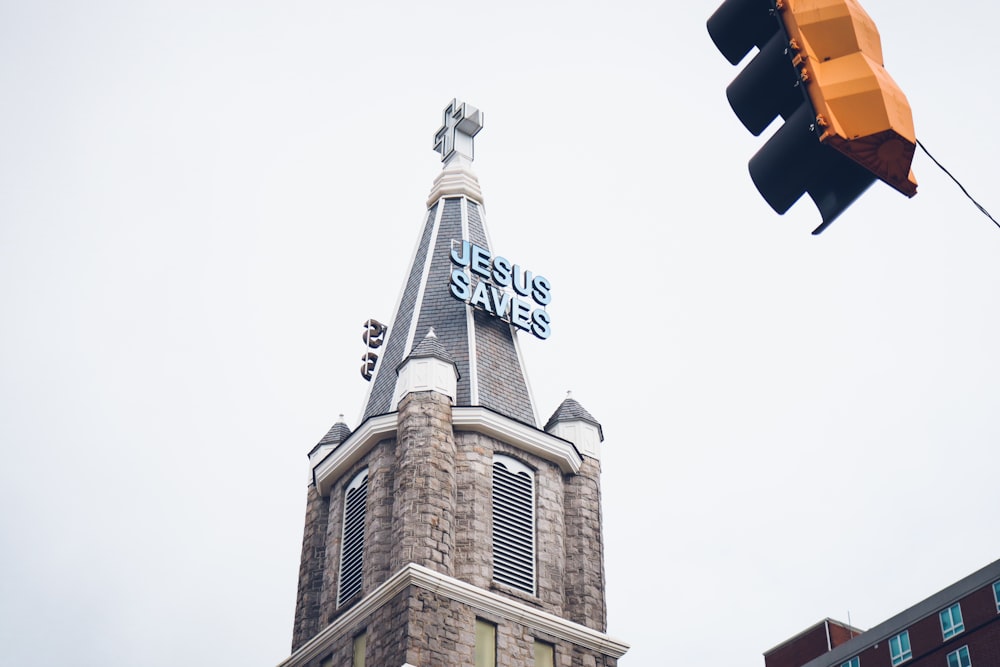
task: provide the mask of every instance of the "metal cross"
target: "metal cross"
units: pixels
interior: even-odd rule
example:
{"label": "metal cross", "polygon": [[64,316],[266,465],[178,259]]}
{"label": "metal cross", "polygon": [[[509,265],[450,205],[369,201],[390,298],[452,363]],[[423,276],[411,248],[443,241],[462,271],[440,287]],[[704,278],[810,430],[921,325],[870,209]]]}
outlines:
{"label": "metal cross", "polygon": [[442,160],[447,166],[456,155],[470,162],[474,159],[474,150],[473,137],[483,128],[483,114],[476,108],[453,99],[444,112],[444,124],[435,134],[434,149],[442,155]]}

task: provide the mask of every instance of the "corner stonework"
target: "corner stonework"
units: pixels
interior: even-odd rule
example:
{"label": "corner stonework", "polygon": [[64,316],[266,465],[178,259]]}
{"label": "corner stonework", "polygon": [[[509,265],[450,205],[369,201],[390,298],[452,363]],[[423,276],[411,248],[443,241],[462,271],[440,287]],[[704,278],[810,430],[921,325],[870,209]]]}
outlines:
{"label": "corner stonework", "polygon": [[393,498],[392,543],[390,571],[397,572],[409,563],[415,563],[447,575],[453,575],[456,506],[457,502],[456,447],[452,421],[452,414],[458,371],[450,356],[431,330],[398,368],[397,456]]}
{"label": "corner stonework", "polygon": [[564,591],[568,619],[601,632],[606,631],[605,579],[600,477],[601,468],[599,447],[604,438],[600,423],[574,399],[568,395],[546,424],[546,432],[572,442],[583,456],[583,463],[577,474],[567,475],[564,488],[566,557]]}

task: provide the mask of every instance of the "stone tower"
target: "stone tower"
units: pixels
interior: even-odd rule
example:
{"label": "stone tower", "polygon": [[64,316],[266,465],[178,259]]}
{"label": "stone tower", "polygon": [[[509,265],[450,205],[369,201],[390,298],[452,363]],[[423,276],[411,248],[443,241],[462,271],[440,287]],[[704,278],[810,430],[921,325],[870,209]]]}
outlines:
{"label": "stone tower", "polygon": [[370,324],[370,346],[381,347],[362,370],[370,382],[362,423],[352,430],[340,419],[309,453],[311,469],[291,655],[281,667],[359,666],[378,667],[498,666],[509,667],[612,667],[629,647],[607,635],[600,494],[600,425],[577,401],[567,397],[543,426],[537,419],[518,348],[517,330],[548,338],[550,286],[546,279],[492,253],[484,222],[482,194],[472,168],[473,138],[483,125],[479,110],[452,100],[434,143],[445,164],[432,186],[416,250],[391,325]]}

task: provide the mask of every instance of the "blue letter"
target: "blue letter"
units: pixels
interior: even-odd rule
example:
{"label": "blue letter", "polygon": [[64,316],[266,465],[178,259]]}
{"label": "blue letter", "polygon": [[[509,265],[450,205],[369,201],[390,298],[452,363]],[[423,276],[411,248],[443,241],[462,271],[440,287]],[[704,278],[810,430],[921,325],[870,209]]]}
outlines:
{"label": "blue letter", "polygon": [[469,265],[470,261],[469,242],[465,240],[461,240],[461,255],[456,255],[455,250],[455,241],[453,238],[451,245],[451,261],[456,265],[464,267]]}
{"label": "blue letter", "polygon": [[458,299],[464,302],[468,300],[470,296],[470,287],[469,278],[462,269],[456,268],[451,272],[451,282],[450,289],[452,294]]}
{"label": "blue letter", "polygon": [[477,245],[473,244],[472,248],[471,267],[472,271],[485,278],[489,278],[489,265],[490,257],[489,252]]}
{"label": "blue letter", "polygon": [[511,324],[525,330],[530,330],[530,307],[528,303],[519,299],[512,299]]}
{"label": "blue letter", "polygon": [[532,278],[532,273],[529,271],[523,271],[520,266],[515,264],[513,268],[513,286],[516,292],[522,296],[528,296],[531,290]]}
{"label": "blue letter", "polygon": [[531,313],[532,323],[531,332],[537,337],[543,340],[547,339],[550,334],[550,323],[549,314],[544,309],[536,309]]}
{"label": "blue letter", "polygon": [[548,280],[543,276],[540,275],[535,277],[532,283],[533,287],[532,296],[536,303],[543,306],[549,304],[551,300],[551,286]]}
{"label": "blue letter", "polygon": [[473,307],[479,306],[492,315],[493,312],[489,297],[487,288],[487,284],[484,280],[479,280],[474,290],[473,296],[469,302]]}
{"label": "blue letter", "polygon": [[509,287],[511,284],[511,271],[512,267],[509,260],[501,256],[496,256],[493,261],[493,280],[499,287]]}
{"label": "blue letter", "polygon": [[494,309],[495,316],[508,320],[511,307],[511,302],[512,296],[508,293],[491,286],[490,288]]}

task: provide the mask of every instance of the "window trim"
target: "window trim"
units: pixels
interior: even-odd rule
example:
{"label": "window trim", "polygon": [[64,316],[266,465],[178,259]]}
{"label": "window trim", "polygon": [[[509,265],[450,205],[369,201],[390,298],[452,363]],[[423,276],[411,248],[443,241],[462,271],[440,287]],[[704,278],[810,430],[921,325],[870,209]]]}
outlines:
{"label": "window trim", "polygon": [[[368,468],[366,467],[354,476],[344,490],[341,532],[340,560],[337,581],[337,608],[343,607],[358,596],[362,589],[365,537],[367,524]],[[364,491],[357,504],[352,504],[352,492],[358,492],[363,486]],[[345,589],[345,566],[349,566],[350,584]],[[348,535],[349,527],[354,527],[353,531]],[[357,514],[347,515],[353,509]],[[360,520],[360,528],[356,525]],[[351,554],[347,552],[351,547]]]}
{"label": "window trim", "polygon": [[940,611],[939,616],[943,640],[947,640],[961,633],[965,630],[960,603],[956,603]]}
{"label": "window trim", "polygon": [[[556,663],[556,652],[554,643],[540,639],[536,637],[533,642],[533,652],[534,656],[533,667],[555,667]],[[548,656],[540,655],[547,650]]]}
{"label": "window trim", "polygon": [[[947,654],[946,659],[948,667],[952,667],[952,657],[954,656],[957,662],[957,667],[972,667],[971,655],[967,644],[961,647]],[[966,662],[963,665],[962,658],[963,651]]]}
{"label": "window trim", "polygon": [[[905,630],[890,638],[888,642],[889,647],[890,661],[894,667],[912,659],[912,648],[909,641],[908,630]],[[897,654],[893,647],[900,649]],[[905,651],[903,648],[904,641],[906,646]]]}
{"label": "window trim", "polygon": [[367,638],[367,629],[352,637],[352,667],[365,667]]}
{"label": "window trim", "polygon": [[497,663],[497,624],[491,621],[478,617],[475,619],[475,643],[473,660],[475,667],[496,667]]}
{"label": "window trim", "polygon": [[998,582],[994,582],[992,586],[995,600],[997,613],[1000,614],[1000,581],[996,581]]}
{"label": "window trim", "polygon": [[839,667],[860,667],[860,656],[854,656],[847,661],[843,662]]}
{"label": "window trim", "polygon": [[[533,596],[537,596],[537,496],[536,471],[521,461],[505,454],[497,453],[493,456],[491,479],[493,487],[491,512],[493,569],[492,580],[496,583]],[[510,477],[507,482],[515,481],[524,476],[528,481],[527,489],[518,490],[508,483],[509,491],[502,495],[498,483],[498,464],[505,470],[502,474]],[[509,528],[501,531],[501,524],[508,524]],[[513,522],[505,521],[508,517],[514,518]],[[530,588],[526,583],[530,578]],[[506,550],[509,555],[500,553]],[[517,515],[526,510],[526,514]],[[518,547],[522,549],[517,555]],[[509,574],[503,570],[510,570]]]}

